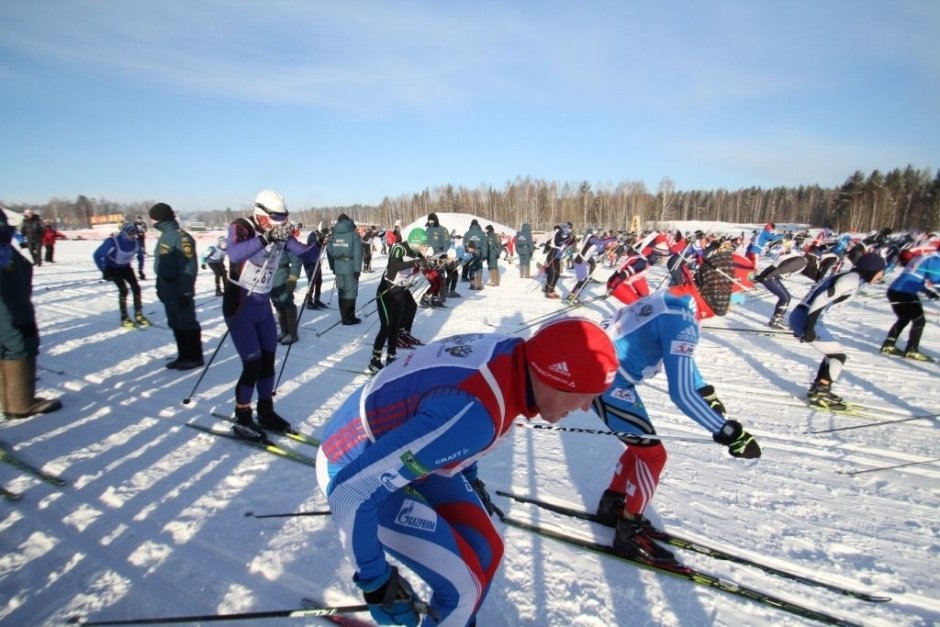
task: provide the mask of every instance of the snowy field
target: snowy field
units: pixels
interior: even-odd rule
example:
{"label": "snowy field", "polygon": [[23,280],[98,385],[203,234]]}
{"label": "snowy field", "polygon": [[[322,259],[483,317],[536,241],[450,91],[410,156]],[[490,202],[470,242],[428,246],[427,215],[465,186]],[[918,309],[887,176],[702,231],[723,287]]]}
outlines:
{"label": "snowy field", "polygon": [[[36,268],[33,297],[42,337],[38,390],[61,398],[65,408],[53,414],[0,424],[0,439],[24,459],[69,482],[60,489],[0,463],[0,484],[23,495],[19,501],[0,500],[0,624],[13,626],[62,624],[76,614],[99,620],[289,609],[308,596],[334,605],[362,602],[332,523],[327,516],[262,518],[258,515],[327,509],[312,468],[186,427],[194,419],[208,424],[211,409],[230,410],[240,363],[230,342],[224,343],[193,395],[202,369],[179,373],[163,366],[176,353],[170,330],[160,325],[146,330],[120,329],[114,285],[102,281],[90,258],[97,241],[62,241],[56,248],[57,263]],[[881,286],[867,286],[855,300],[829,312],[824,320],[848,352],[847,367],[835,390],[851,401],[873,406],[880,419],[842,416],[809,409],[801,401],[821,355],[790,337],[705,328],[697,362],[731,413],[758,438],[765,455],[758,461],[735,460],[711,441],[669,440],[670,459],[648,515],[662,527],[827,582],[892,597],[889,603],[872,604],[750,568],[678,551],[689,565],[863,625],[940,625],[940,452],[937,420],[904,418],[938,411],[938,366],[881,356],[877,350],[893,319]],[[506,539],[505,559],[478,618],[480,627],[526,625],[801,625],[813,623],[778,610],[497,523]],[[303,311],[299,341],[290,351],[276,397],[276,409],[302,431],[316,435],[342,400],[361,383],[378,324],[372,305],[362,308],[363,325],[324,330],[339,319],[330,273],[325,273],[322,300],[333,299],[330,311]],[[481,463],[481,475],[492,492],[499,487],[594,509],[621,448],[610,436],[519,429]],[[459,283],[463,298],[447,300],[448,309],[419,310],[413,334],[426,341],[464,332],[530,333],[520,327],[565,305],[542,297],[534,280],[518,278],[517,265],[502,265],[502,285],[474,293]],[[709,437],[671,405],[662,375],[640,388],[660,433],[689,438]],[[196,298],[208,361],[226,331],[210,272],[201,271]],[[513,516],[610,542],[612,531],[493,496],[495,503]],[[760,287],[724,319],[704,321],[706,327],[764,329],[775,300]],[[922,351],[940,357],[938,305],[930,302]],[[156,324],[165,325],[148,261],[144,311]],[[597,321],[613,311],[614,302],[599,300],[577,310]],[[593,414],[569,415],[561,427],[604,428]],[[359,306],[374,298],[379,272],[363,275]],[[787,283],[797,300],[810,283],[801,277]],[[220,233],[203,233],[197,235],[200,256]],[[467,224],[441,213],[442,225],[462,232]],[[564,297],[575,281],[570,270],[559,284]],[[253,622],[303,625],[302,618]],[[650,272],[653,288],[664,274],[658,266]],[[592,284],[584,296],[600,295],[604,285]],[[281,347],[276,365],[280,374],[287,348]],[[605,281],[611,270],[601,266],[594,276]],[[293,448],[312,455],[315,449],[298,443]],[[375,257],[373,268],[384,269],[384,256]]]}

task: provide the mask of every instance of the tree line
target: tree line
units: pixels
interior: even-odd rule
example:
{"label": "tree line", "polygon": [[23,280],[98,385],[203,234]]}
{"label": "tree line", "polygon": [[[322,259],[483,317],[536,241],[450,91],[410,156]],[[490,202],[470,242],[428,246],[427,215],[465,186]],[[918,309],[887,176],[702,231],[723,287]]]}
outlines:
{"label": "tree line", "polygon": [[[292,208],[292,219],[309,229],[330,224],[343,212],[360,224],[387,227],[400,220],[405,225],[434,212],[466,213],[513,227],[529,222],[535,230],[545,230],[558,223],[569,221],[578,226],[630,231],[637,222],[641,228],[655,228],[673,221],[717,221],[737,223],[794,223],[845,231],[865,232],[883,229],[935,231],[940,225],[940,170],[916,169],[910,165],[884,173],[876,169],[867,175],[857,170],[838,188],[814,186],[754,188],[677,191],[671,178],[663,178],[655,191],[648,190],[643,182],[629,181],[610,186],[592,186],[590,182],[573,183],[518,177],[497,190],[494,186],[467,187],[446,185],[381,200],[378,206],[362,205],[300,209]],[[131,220],[145,215],[155,200],[123,204],[79,196],[74,202],[55,199],[43,205],[4,205],[19,212],[29,208],[65,229],[90,228],[94,216],[121,213]],[[209,228],[223,227],[246,212],[228,208],[196,211],[180,216],[186,220],[203,223]]]}

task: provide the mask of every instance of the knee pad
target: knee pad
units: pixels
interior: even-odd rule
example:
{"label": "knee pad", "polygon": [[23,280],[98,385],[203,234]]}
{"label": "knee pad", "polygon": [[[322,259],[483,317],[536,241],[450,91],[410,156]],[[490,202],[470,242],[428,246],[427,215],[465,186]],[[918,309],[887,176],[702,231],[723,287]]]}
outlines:
{"label": "knee pad", "polygon": [[262,350],[261,356],[259,361],[260,363],[260,368],[258,378],[262,379],[269,378],[273,378],[275,374],[275,353],[271,351],[266,351]]}
{"label": "knee pad", "polygon": [[262,360],[261,358],[249,361],[244,361],[243,364],[242,372],[238,381],[237,385],[247,387],[245,388],[254,389],[256,383],[260,376],[262,369]]}

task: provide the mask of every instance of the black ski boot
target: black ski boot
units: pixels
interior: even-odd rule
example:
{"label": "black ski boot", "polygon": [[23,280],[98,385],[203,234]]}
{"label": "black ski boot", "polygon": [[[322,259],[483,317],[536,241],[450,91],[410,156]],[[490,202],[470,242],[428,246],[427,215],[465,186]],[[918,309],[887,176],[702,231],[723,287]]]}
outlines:
{"label": "black ski boot", "polygon": [[236,407],[235,412],[236,423],[233,427],[233,433],[238,437],[248,440],[258,442],[263,442],[267,439],[264,434],[252,420],[252,411],[250,407]]}
{"label": "black ski boot", "polygon": [[609,527],[616,527],[622,515],[625,501],[625,495],[608,489],[602,495],[596,513],[598,522]]}
{"label": "black ski boot", "polygon": [[647,534],[650,526],[641,515],[634,515],[630,518],[624,515],[617,522],[613,543],[613,548],[620,554],[626,557],[659,563],[677,563],[674,554],[659,544]]}
{"label": "black ski boot", "polygon": [[785,327],[783,320],[783,313],[779,314],[774,314],[768,323],[768,326],[775,329],[784,329]]}
{"label": "black ski boot", "polygon": [[376,352],[374,351],[368,367],[369,372],[373,374],[377,373],[384,367],[381,360],[381,352]]}
{"label": "black ski boot", "polygon": [[279,433],[292,433],[292,426],[284,419],[275,412],[272,399],[259,399],[257,403],[258,424],[264,429]]}

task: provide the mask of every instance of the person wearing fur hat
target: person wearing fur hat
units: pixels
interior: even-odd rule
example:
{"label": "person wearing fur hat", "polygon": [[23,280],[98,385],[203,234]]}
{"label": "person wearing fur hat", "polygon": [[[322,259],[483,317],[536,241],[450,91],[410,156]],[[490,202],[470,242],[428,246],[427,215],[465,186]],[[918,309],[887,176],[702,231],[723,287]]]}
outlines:
{"label": "person wearing fur hat", "polygon": [[316,465],[318,485],[329,501],[333,521],[355,570],[353,581],[360,588],[374,621],[381,624],[418,625],[418,599],[411,585],[387,559],[390,555],[427,583],[431,590],[426,623],[445,625],[472,625],[498,571],[504,546],[490,515],[501,513],[492,502],[478,474],[477,461],[503,441],[519,417],[529,421],[536,416],[553,425],[572,412],[588,410],[593,398],[607,389],[614,378],[618,364],[614,347],[601,326],[582,318],[565,318],[545,324],[528,339],[498,334],[464,334],[436,341],[385,367],[375,378],[350,395],[326,423]]}
{"label": "person wearing fur hat", "polygon": [[[233,431],[236,436],[258,442],[266,441],[265,429],[282,433],[293,432],[291,425],[274,410],[273,398],[275,374],[275,353],[277,345],[277,330],[272,312],[271,295],[276,271],[285,249],[305,261],[317,261],[322,250],[319,244],[305,246],[294,237],[294,231],[283,196],[272,190],[263,190],[256,196],[252,217],[238,218],[229,225],[227,238],[229,263],[229,279],[225,286],[223,301],[223,317],[242,363],[242,370],[235,386],[235,423]],[[252,400],[257,390],[257,422],[253,421]]]}
{"label": "person wearing fur hat", "polygon": [[[469,248],[470,243],[472,242],[479,257],[484,260],[488,258],[488,252],[486,236],[482,228],[479,224],[478,220],[473,219],[468,229],[463,236],[462,242],[465,248]],[[482,274],[478,272],[474,275],[469,289],[474,290],[483,290]],[[463,272],[466,276],[466,280],[470,280],[470,270],[465,264]]]}
{"label": "person wearing fur hat", "polygon": [[361,324],[361,319],[356,316],[356,302],[358,294],[359,279],[362,266],[362,243],[355,224],[344,212],[338,217],[333,229],[333,236],[327,244],[327,257],[330,269],[334,272],[335,280],[335,285],[338,295],[341,324],[346,325]]}
{"label": "person wearing fur hat", "polygon": [[194,239],[188,232],[181,228],[172,209],[168,204],[160,202],[150,208],[149,215],[160,234],[154,254],[154,271],[158,299],[163,303],[169,328],[173,330],[178,353],[177,357],[166,364],[166,368],[182,370],[194,369],[204,365],[201,336],[201,328],[196,316],[194,298],[196,278],[199,266]]}
{"label": "person wearing fur hat", "polygon": [[35,311],[31,301],[33,266],[19,251],[19,247],[12,245],[15,229],[8,221],[6,212],[0,209],[0,401],[5,418],[18,419],[58,410],[63,406],[58,398],[48,399],[35,396],[36,374],[36,359],[39,352],[40,339],[35,316]]}
{"label": "person wearing fur hat", "polygon": [[845,302],[855,295],[863,283],[876,283],[882,280],[886,265],[884,260],[878,253],[866,253],[857,259],[850,270],[827,277],[815,284],[789,316],[789,325],[794,335],[803,342],[808,343],[825,356],[807,393],[807,398],[810,405],[838,411],[848,408],[842,398],[831,391],[832,385],[838,380],[847,358],[843,348],[834,338],[822,322],[822,316],[834,305]]}
{"label": "person wearing fur hat", "polygon": [[611,430],[634,435],[621,439],[625,447],[617,463],[609,485],[601,497],[597,511],[599,522],[616,528],[612,547],[623,556],[662,562],[674,561],[673,554],[653,540],[648,532],[651,528],[643,513],[652,500],[667,459],[667,454],[637,389],[638,383],[664,369],[668,382],[670,399],[688,417],[712,434],[713,441],[726,448],[733,458],[759,458],[762,452],[755,438],[736,420],[730,419],[713,386],[707,383],[697,367],[694,356],[700,334],[698,319],[727,314],[732,290],[732,264],[730,250],[707,256],[693,280],[687,267],[683,266],[686,283],[656,292],[619,310],[606,327],[617,351],[619,366],[613,386],[594,401],[593,410]]}

